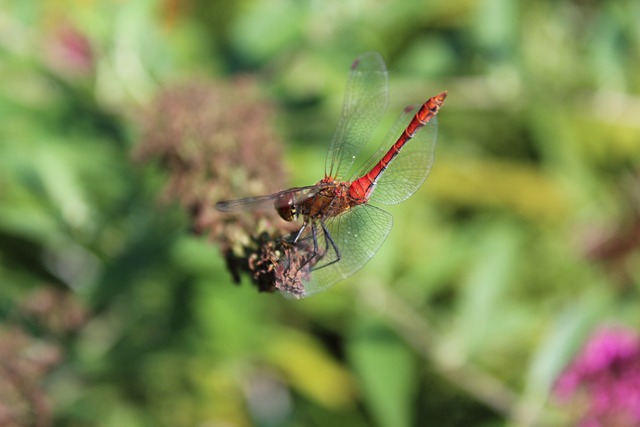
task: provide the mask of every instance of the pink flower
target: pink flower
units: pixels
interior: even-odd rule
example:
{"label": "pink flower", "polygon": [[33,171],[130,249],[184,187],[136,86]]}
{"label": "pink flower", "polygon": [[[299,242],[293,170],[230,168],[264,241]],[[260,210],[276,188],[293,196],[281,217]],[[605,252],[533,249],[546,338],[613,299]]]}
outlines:
{"label": "pink flower", "polygon": [[77,29],[69,24],[60,24],[47,41],[47,55],[51,66],[64,75],[73,76],[84,76],[88,75],[93,71],[95,59],[93,50],[87,37]]}
{"label": "pink flower", "polygon": [[628,427],[640,425],[640,337],[635,331],[622,328],[605,328],[596,332],[577,356],[565,370],[556,382],[555,393],[558,400],[564,403],[578,403],[581,414],[579,427]]}

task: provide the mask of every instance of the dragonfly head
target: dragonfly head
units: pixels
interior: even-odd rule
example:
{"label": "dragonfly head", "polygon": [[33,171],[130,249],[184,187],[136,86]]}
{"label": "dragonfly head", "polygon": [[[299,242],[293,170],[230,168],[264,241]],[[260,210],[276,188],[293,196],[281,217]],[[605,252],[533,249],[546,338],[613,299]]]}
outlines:
{"label": "dragonfly head", "polygon": [[275,207],[278,213],[283,220],[290,222],[298,219],[299,213],[294,201],[293,195],[289,194],[285,194],[278,198],[275,203]]}

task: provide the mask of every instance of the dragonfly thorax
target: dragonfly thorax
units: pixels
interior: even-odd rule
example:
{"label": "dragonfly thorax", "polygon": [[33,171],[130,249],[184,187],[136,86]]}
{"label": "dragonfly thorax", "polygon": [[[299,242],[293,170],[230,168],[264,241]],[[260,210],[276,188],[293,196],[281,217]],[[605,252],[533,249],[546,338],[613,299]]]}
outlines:
{"label": "dragonfly thorax", "polygon": [[332,178],[325,178],[317,184],[321,189],[312,196],[297,203],[297,212],[306,219],[317,219],[322,220],[328,218],[337,216],[347,211],[359,203],[350,196],[348,191],[349,187],[349,183],[345,182],[339,182]]}

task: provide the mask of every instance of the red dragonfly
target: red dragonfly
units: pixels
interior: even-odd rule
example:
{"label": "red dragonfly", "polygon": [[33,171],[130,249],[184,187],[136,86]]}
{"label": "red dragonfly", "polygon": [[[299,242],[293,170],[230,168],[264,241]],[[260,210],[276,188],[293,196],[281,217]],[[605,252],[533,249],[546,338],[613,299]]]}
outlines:
{"label": "red dragonfly", "polygon": [[384,61],[378,53],[370,52],[361,55],[351,65],[342,114],[325,160],[325,177],[315,185],[293,188],[270,195],[218,202],[215,207],[221,212],[240,212],[275,209],[283,220],[292,221],[301,217],[303,221],[300,230],[285,239],[285,248],[274,267],[276,279],[275,287],[286,295],[301,298],[324,290],[359,270],[379,249],[392,228],[392,216],[387,212],[368,203],[395,204],[408,198],[419,188],[429,174],[433,162],[437,136],[436,116],[447,95],[446,91],[436,95],[420,106],[406,108],[394,125],[377,152],[354,174],[349,174],[357,155],[368,140],[382,117],[388,103],[388,78]]}

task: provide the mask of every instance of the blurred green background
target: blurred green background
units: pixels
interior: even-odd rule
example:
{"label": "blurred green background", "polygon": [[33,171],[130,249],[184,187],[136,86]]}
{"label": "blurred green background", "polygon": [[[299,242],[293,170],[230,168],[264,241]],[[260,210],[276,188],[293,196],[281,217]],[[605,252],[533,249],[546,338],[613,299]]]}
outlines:
{"label": "blurred green background", "polygon": [[[0,426],[75,426],[498,426],[571,425],[575,411],[556,402],[550,394],[555,379],[593,326],[604,323],[640,324],[640,3],[632,0],[586,1],[482,0],[427,1],[201,0],[0,0]],[[378,132],[382,135],[402,108],[448,89],[449,97],[441,112],[436,163],[426,184],[408,201],[391,208],[395,228],[373,261],[360,272],[326,292],[298,302],[258,292],[247,283],[234,287],[216,245],[190,233],[189,217],[178,204],[159,202],[166,177],[154,164],[134,162],[133,153],[141,140],[144,112],[165,89],[191,81],[208,81],[224,90],[237,75],[253,75],[257,92],[274,108],[272,128],[282,142],[290,186],[311,184],[322,177],[324,154],[338,119],[349,65],[358,54],[371,50],[381,51],[390,71],[391,110]]]}

